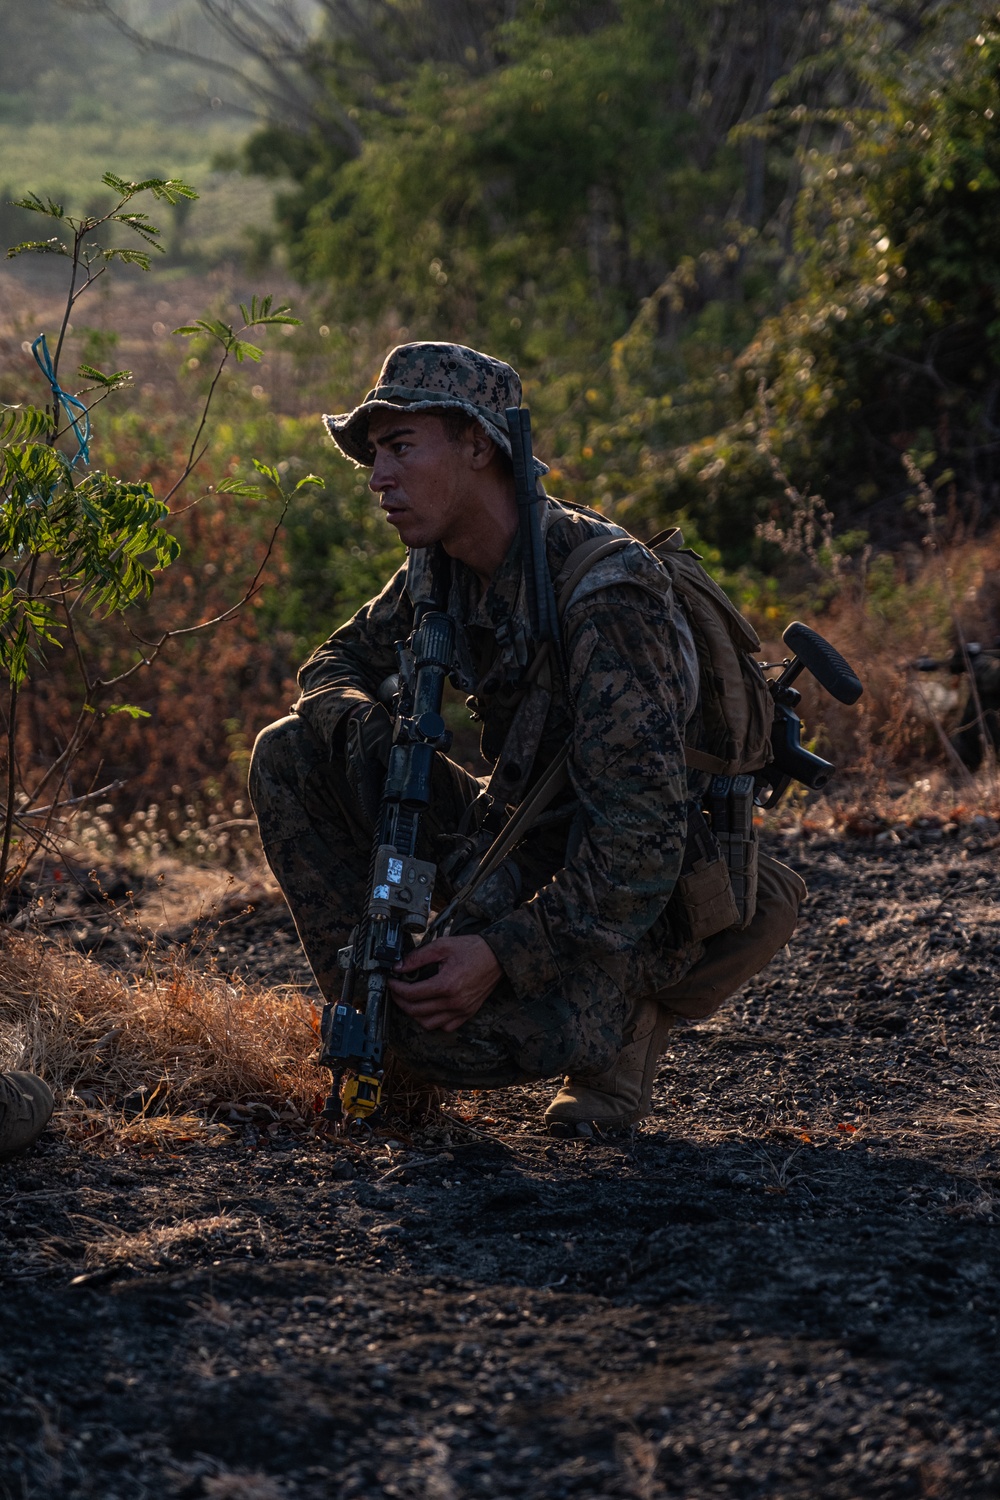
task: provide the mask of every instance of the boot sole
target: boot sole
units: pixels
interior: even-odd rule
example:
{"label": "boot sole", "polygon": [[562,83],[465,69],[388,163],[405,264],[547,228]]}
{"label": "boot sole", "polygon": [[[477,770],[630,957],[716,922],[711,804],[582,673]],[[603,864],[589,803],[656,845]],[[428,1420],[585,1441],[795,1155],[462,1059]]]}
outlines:
{"label": "boot sole", "polygon": [[593,1119],[573,1121],[555,1119],[546,1122],[547,1133],[552,1137],[560,1139],[575,1139],[581,1141],[597,1139],[611,1139],[620,1134],[629,1133],[635,1125],[648,1118],[648,1114],[635,1112],[630,1116],[606,1122],[601,1122]]}

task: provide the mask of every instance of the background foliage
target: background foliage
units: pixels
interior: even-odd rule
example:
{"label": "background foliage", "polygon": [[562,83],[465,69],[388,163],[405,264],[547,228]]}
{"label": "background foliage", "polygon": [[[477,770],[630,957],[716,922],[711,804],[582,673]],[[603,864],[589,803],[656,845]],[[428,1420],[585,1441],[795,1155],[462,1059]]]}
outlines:
{"label": "background foliage", "polygon": [[[135,796],[195,782],[236,795],[255,727],[288,705],[294,663],[379,584],[399,556],[363,485],[323,438],[317,413],[348,408],[371,383],[388,347],[410,337],[458,338],[511,360],[522,373],[554,491],[610,511],[644,535],[679,521],[729,588],[772,636],[790,612],[808,612],[868,651],[891,639],[901,655],[945,649],[954,614],[924,542],[959,548],[969,629],[982,636],[1000,629],[978,538],[997,521],[998,20],[989,6],[902,0],[890,7],[786,0],[327,0],[303,5],[204,0],[157,6],[114,0],[39,0],[49,42],[25,20],[0,74],[4,129],[35,145],[55,178],[60,158],[45,130],[66,145],[67,198],[83,202],[109,164],[100,142],[147,155],[144,129],[157,139],[162,169],[196,176],[191,155],[199,152],[216,205],[168,230],[168,263],[142,340],[111,310],[76,332],[76,353],[93,361],[102,340],[121,341],[136,384],[97,430],[97,461],[154,487],[175,469],[206,374],[199,348],[171,349],[168,329],[210,306],[223,315],[254,281],[284,294],[304,283],[303,327],[269,345],[255,384],[227,380],[219,390],[219,443],[200,476],[205,486],[248,472],[250,453],[267,453],[291,479],[315,470],[327,490],[295,496],[272,583],[216,646],[184,645],[166,666],[171,686],[142,700],[161,732],[139,723],[116,724],[109,770],[143,761]],[[238,534],[211,495],[169,522],[184,550],[149,607],[167,626],[193,600],[210,612],[230,599],[264,533],[251,501]],[[857,753],[924,754],[935,742],[931,731],[910,721],[896,663]],[[9,366],[6,397],[31,395],[31,366]],[[912,476],[915,459],[937,496],[932,518]],[[58,690],[38,723],[58,724]]]}

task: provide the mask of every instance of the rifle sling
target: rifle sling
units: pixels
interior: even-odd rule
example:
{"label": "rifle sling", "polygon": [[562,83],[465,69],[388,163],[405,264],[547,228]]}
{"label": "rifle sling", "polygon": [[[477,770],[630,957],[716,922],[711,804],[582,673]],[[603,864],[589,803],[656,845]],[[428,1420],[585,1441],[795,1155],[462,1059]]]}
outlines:
{"label": "rifle sling", "polygon": [[730,762],[685,744],[685,764],[688,768],[716,775],[723,775],[727,773]]}
{"label": "rifle sling", "polygon": [[547,771],[529,795],[521,802],[485,853],[475,873],[455,895],[435,921],[435,926],[442,924],[454,910],[468,901],[478,888],[499,866],[528,830],[536,818],[546,809],[568,780],[567,764],[569,757],[569,747],[565,746],[558,754]]}

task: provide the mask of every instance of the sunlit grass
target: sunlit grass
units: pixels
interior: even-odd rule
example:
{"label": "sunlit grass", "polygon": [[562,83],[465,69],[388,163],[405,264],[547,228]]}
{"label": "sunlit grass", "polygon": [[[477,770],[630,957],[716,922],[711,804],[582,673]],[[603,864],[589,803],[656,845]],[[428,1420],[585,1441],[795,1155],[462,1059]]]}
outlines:
{"label": "sunlit grass", "polygon": [[5,197],[18,197],[30,191],[53,197],[77,212],[95,203],[108,191],[101,186],[102,174],[108,170],[135,179],[151,176],[180,177],[195,187],[201,196],[191,209],[179,241],[168,214],[162,214],[165,248],[212,263],[244,250],[244,231],[270,223],[275,184],[234,171],[216,169],[217,159],[233,155],[246,131],[222,122],[196,128],[186,125],[167,125],[154,118],[138,119],[120,119],[67,124],[63,122],[0,123],[0,185]]}

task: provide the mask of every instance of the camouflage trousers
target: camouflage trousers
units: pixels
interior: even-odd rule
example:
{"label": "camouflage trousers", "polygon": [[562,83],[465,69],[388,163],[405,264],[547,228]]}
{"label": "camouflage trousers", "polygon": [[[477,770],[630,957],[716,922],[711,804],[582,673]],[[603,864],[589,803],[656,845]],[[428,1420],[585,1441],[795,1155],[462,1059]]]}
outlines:
{"label": "camouflage trousers", "polygon": [[[290,715],[265,729],[255,743],[248,784],[267,860],[285,896],[318,984],[327,998],[339,997],[342,977],[336,953],[348,940],[365,901],[373,832],[350,787],[343,756],[331,754],[301,719]],[[417,1076],[448,1087],[490,1088],[569,1074],[586,1077],[606,1070],[617,1057],[640,979],[641,961],[619,956],[602,964],[585,960],[531,1000],[518,999],[506,978],[501,980],[478,1012],[456,1032],[426,1031],[391,1005],[386,1037],[391,1050]],[[480,784],[456,764],[440,754],[435,757],[431,810],[421,818],[418,857],[437,861],[436,837],[454,832],[465,810],[481,791]],[[689,967],[691,954],[678,962],[678,975]]]}

